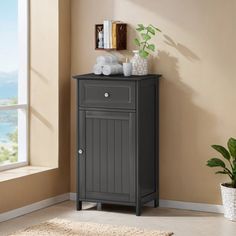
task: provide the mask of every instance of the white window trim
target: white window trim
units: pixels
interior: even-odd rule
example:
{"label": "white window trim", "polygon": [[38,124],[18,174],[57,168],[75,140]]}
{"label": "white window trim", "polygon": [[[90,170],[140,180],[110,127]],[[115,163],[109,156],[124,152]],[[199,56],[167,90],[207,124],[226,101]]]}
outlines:
{"label": "white window trim", "polygon": [[[29,0],[18,0],[18,34],[20,47],[19,48],[19,60],[18,83],[18,103],[20,104],[12,105],[0,106],[0,111],[7,110],[18,110],[18,123],[20,119],[24,119],[25,126],[23,132],[19,132],[18,134],[23,133],[20,139],[18,135],[18,147],[24,146],[24,151],[23,155],[24,155],[23,161],[20,160],[16,163],[8,164],[0,166],[0,171],[7,170],[20,167],[25,166],[29,164]],[[24,111],[24,115],[20,114],[19,110],[20,111]],[[19,141],[21,143],[19,146]]]}
{"label": "white window trim", "polygon": [[0,106],[0,111],[3,110],[13,110],[22,109],[27,110],[28,108],[28,104],[18,104],[14,105],[6,105]]}

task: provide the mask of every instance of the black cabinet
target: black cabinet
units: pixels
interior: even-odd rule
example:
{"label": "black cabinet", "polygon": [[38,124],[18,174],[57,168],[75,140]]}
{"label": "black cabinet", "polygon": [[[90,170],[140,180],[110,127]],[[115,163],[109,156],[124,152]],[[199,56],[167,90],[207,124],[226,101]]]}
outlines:
{"label": "black cabinet", "polygon": [[77,209],[80,210],[82,205],[82,201],[86,201],[127,205],[135,206],[137,215],[141,214],[141,206],[147,202],[154,200],[155,207],[157,206],[159,197],[158,194],[158,93],[159,75],[137,76],[139,77],[107,76],[96,76],[92,74],[86,74],[72,77],[77,80],[78,92],[78,151],[77,182],[78,186],[77,201]]}

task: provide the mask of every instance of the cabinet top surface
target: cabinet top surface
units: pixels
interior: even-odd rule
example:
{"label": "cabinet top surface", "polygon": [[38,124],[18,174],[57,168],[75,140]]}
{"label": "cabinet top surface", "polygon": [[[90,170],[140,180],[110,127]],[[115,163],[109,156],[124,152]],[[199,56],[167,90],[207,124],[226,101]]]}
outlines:
{"label": "cabinet top surface", "polygon": [[72,76],[73,79],[84,80],[88,79],[89,80],[119,80],[126,81],[136,80],[136,81],[152,79],[160,79],[161,75],[159,74],[150,74],[143,76],[132,76],[126,77],[122,74],[116,75],[104,76],[106,75],[96,75],[91,73],[89,74],[78,75]]}

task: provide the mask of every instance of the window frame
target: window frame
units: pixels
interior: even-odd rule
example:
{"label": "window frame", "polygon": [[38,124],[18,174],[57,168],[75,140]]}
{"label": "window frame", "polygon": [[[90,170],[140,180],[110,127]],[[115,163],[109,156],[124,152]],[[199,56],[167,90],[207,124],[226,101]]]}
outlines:
{"label": "window frame", "polygon": [[[29,21],[30,17],[29,8],[29,0],[18,0],[18,38],[19,36],[18,44],[23,43],[24,45],[24,49],[18,48],[19,52],[19,58],[18,79],[18,104],[10,105],[0,105],[0,111],[13,110],[18,111],[17,117],[19,122],[19,117],[21,116],[21,119],[24,119],[24,140],[22,141],[24,146],[24,156],[25,154],[24,160],[9,164],[0,165],[0,171],[12,169],[29,165],[29,50],[30,46],[29,41],[30,33],[29,28],[30,24]],[[19,82],[22,82],[24,87],[22,92],[19,87],[23,85]],[[21,110],[25,113],[24,115],[18,115]],[[19,138],[17,143],[19,144]],[[18,130],[19,128],[19,123],[18,124]],[[18,146],[18,152],[19,150],[19,145]],[[19,137],[19,132],[17,136]],[[22,67],[21,62],[23,65]]]}

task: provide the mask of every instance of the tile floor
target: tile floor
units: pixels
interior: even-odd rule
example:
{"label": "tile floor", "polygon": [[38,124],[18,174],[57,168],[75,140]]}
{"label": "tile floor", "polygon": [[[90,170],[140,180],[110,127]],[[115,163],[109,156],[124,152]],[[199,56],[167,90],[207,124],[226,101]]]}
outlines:
{"label": "tile floor", "polygon": [[236,222],[232,222],[224,219],[223,215],[219,214],[208,213],[173,209],[163,208],[144,207],[142,216],[138,217],[135,216],[134,209],[130,207],[105,205],[102,206],[102,211],[98,211],[94,204],[87,203],[83,204],[83,210],[79,212],[75,210],[75,202],[68,201],[22,216],[5,222],[0,223],[0,236],[4,236],[18,230],[50,219],[57,218],[65,219],[73,221],[92,222],[119,225],[124,225],[138,227],[148,229],[154,229],[165,230],[174,232],[178,236],[236,236]]}

